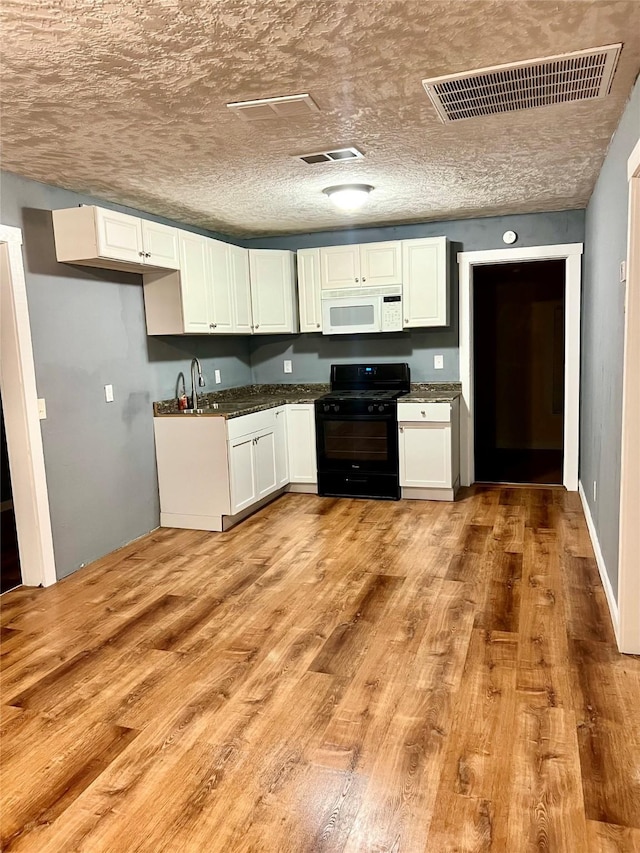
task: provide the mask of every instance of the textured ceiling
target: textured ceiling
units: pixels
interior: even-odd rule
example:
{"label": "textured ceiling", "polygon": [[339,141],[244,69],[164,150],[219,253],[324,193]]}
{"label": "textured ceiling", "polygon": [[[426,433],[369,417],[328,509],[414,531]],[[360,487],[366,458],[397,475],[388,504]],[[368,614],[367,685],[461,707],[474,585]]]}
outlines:
{"label": "textured ceiling", "polygon": [[[132,0],[3,0],[3,168],[20,174],[182,221],[237,235],[268,234],[343,227],[352,224],[392,223],[583,207],[587,203],[607,147],[640,67],[640,2],[516,0]],[[441,125],[421,85],[422,78],[619,42],[625,43],[609,98]],[[308,92],[322,110],[295,121],[244,122],[225,107],[226,102]],[[350,181],[367,182],[375,187],[366,210],[350,215],[336,212],[321,191],[326,186]],[[356,144],[366,155],[362,161],[308,166],[291,155]]]}

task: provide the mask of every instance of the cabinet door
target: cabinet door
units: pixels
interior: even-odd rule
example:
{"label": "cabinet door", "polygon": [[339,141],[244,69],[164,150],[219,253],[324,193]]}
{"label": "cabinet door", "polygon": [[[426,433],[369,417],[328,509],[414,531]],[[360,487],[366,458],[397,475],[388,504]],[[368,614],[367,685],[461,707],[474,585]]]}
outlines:
{"label": "cabinet door", "polygon": [[399,444],[400,466],[400,486],[405,487],[432,488],[452,488],[452,466],[451,423],[429,423],[427,424],[404,424],[400,425]]}
{"label": "cabinet door", "polygon": [[268,430],[255,436],[254,443],[256,482],[256,500],[269,494],[278,488],[276,469],[276,443],[274,430]]}
{"label": "cabinet door", "polygon": [[317,483],[317,467],[315,417],[315,412],[313,404],[296,404],[287,406],[287,436],[289,471],[289,481],[293,483]]}
{"label": "cabinet door", "polygon": [[96,207],[95,211],[98,249],[99,256],[117,260],[134,262],[141,265],[144,261],[144,255],[142,233],[142,223],[140,219],[133,216]]}
{"label": "cabinet door", "polygon": [[232,294],[233,332],[250,334],[252,325],[249,256],[248,250],[241,247],[229,245],[227,247],[227,253]]}
{"label": "cabinet door", "polygon": [[209,271],[208,238],[186,232],[181,232],[179,240],[180,244],[180,261],[181,265],[180,278],[184,331],[194,333],[210,333]]}
{"label": "cabinet door", "polygon": [[220,241],[211,239],[207,241],[210,267],[209,274],[210,328],[213,333],[229,333],[233,331],[232,290],[228,260],[227,245]]}
{"label": "cabinet door", "polygon": [[276,410],[275,445],[276,475],[277,487],[283,487],[289,483],[288,462],[287,437],[287,428],[286,409],[284,408]]}
{"label": "cabinet door", "polygon": [[141,220],[144,255],[144,263],[151,266],[176,270],[180,268],[178,237],[178,229],[158,223],[145,220]]}
{"label": "cabinet door", "polygon": [[256,493],[255,446],[255,438],[252,434],[230,441],[228,449],[231,499],[231,511],[232,515],[253,504],[257,499]]}
{"label": "cabinet door", "polygon": [[254,333],[259,334],[290,333],[297,331],[297,310],[294,314],[295,297],[293,253],[285,250],[249,250],[251,297]]}
{"label": "cabinet door", "polygon": [[304,249],[297,252],[298,296],[301,332],[317,332],[322,330],[321,307],[320,264],[320,249]]}
{"label": "cabinet door", "polygon": [[360,244],[360,262],[361,282],[363,286],[382,286],[402,284],[402,245],[400,241]]}
{"label": "cabinet door", "polygon": [[344,288],[351,288],[360,286],[360,266],[359,245],[351,245],[320,248],[320,265],[321,289],[326,290]]}
{"label": "cabinet door", "polygon": [[449,325],[449,290],[448,247],[446,238],[427,238],[418,240],[403,241],[403,296],[404,328],[415,327],[444,326]]}

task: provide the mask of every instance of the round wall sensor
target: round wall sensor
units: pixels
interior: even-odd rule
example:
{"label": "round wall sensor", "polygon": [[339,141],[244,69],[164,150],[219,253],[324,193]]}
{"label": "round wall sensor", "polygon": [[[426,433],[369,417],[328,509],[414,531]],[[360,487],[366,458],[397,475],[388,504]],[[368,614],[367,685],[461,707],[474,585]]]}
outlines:
{"label": "round wall sensor", "polygon": [[511,230],[509,230],[504,233],[502,238],[505,244],[513,244],[517,239],[517,233]]}

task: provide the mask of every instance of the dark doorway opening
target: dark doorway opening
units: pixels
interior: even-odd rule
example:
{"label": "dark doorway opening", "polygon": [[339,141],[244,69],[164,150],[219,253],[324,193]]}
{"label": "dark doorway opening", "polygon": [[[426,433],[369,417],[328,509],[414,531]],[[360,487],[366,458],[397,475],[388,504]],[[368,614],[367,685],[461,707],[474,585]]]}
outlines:
{"label": "dark doorway opening", "polygon": [[0,516],[0,552],[1,556],[0,579],[0,593],[21,585],[22,581],[19,557],[13,498],[6,440],[4,417],[0,397],[0,419],[1,423],[0,450],[0,489],[1,493]]}
{"label": "dark doorway opening", "polygon": [[563,483],[565,260],[485,265],[474,267],[473,310],[475,481],[558,485]]}

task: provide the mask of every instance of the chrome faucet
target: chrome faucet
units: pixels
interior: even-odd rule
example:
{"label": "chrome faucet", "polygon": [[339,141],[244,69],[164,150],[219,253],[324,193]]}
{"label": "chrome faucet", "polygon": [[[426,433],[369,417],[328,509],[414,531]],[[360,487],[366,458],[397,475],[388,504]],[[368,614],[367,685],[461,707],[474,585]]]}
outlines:
{"label": "chrome faucet", "polygon": [[[197,384],[201,387],[205,387],[205,381],[202,372],[201,365],[198,358],[194,357],[191,363],[191,376],[192,392],[191,407],[194,411],[198,409],[197,388]],[[196,370],[198,379],[196,384]]]}

